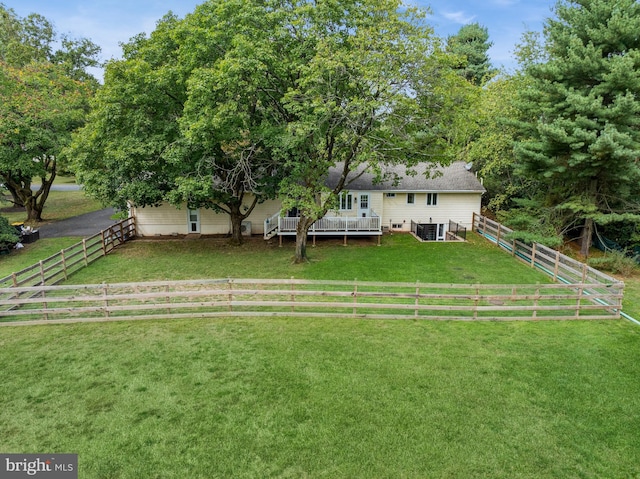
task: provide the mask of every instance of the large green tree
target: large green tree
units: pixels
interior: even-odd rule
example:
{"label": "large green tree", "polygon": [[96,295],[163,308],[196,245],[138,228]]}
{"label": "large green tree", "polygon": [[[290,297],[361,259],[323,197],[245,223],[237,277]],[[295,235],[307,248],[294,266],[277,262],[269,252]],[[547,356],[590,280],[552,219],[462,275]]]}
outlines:
{"label": "large green tree", "polygon": [[[336,2],[296,2],[284,12],[285,20],[279,29],[285,48],[277,53],[277,58],[301,58],[282,101],[287,127],[278,141],[277,153],[288,174],[281,184],[280,193],[285,209],[295,207],[300,214],[296,234],[296,262],[305,261],[307,256],[306,245],[308,231],[311,225],[335,206],[340,192],[348,188],[352,172],[364,165],[377,172],[384,163],[403,163],[409,166],[418,161],[443,161],[442,148],[446,143],[444,132],[440,129],[446,88],[442,88],[450,72],[429,28],[425,25],[421,12],[403,8],[396,0],[364,1],[343,0]],[[339,168],[341,174],[336,184],[327,185],[326,180],[330,168]]]}
{"label": "large green tree", "polygon": [[473,23],[462,26],[456,34],[448,37],[446,48],[448,52],[458,56],[456,71],[466,79],[472,83],[479,86],[487,83],[496,72],[492,67],[489,57],[488,52],[492,45],[489,39],[488,29],[482,26],[478,23]]}
{"label": "large green tree", "polygon": [[[96,56],[99,49],[87,39],[74,40],[63,36],[61,40],[61,48],[54,49],[58,38],[51,24],[42,16],[34,14],[22,19],[0,3],[0,177],[4,185],[11,193],[15,204],[25,207],[28,221],[38,221],[42,220],[42,211],[52,184],[64,159],[63,151],[70,141],[71,133],[81,125],[88,110],[88,100],[97,86],[97,81],[86,71],[88,67],[97,65]],[[31,181],[37,178],[41,186],[36,190],[32,190]]]}
{"label": "large green tree", "polygon": [[[212,0],[201,5],[183,20],[169,13],[159,23],[149,38],[141,34],[124,45],[124,59],[107,64],[104,85],[96,96],[89,122],[76,137],[71,151],[76,159],[77,172],[89,194],[123,209],[129,201],[136,206],[152,206],[167,201],[176,206],[203,207],[230,215],[233,243],[242,243],[241,223],[259,202],[274,195],[279,170],[273,159],[268,137],[280,127],[269,106],[272,96],[281,97],[281,93],[273,92],[269,76],[250,48],[260,49],[263,42],[246,30],[250,27],[258,35],[270,31],[264,8],[254,2]],[[274,47],[266,43],[260,57]],[[247,193],[252,193],[250,203],[246,202]]]}
{"label": "large green tree", "polygon": [[[442,86],[447,69],[421,16],[413,10],[401,11],[399,1],[292,1],[208,0],[182,21],[168,15],[148,39],[141,35],[125,46],[124,60],[108,64],[103,89],[98,93],[91,121],[74,142],[79,173],[89,192],[123,205],[127,200],[143,206],[167,201],[179,206],[182,202],[229,213],[235,240],[241,241],[240,224],[257,202],[279,193],[286,209],[296,207],[300,213],[296,259],[305,260],[307,229],[333,206],[339,193],[347,186],[349,171],[366,162],[374,167],[384,161],[413,163],[419,159],[439,159],[438,142],[446,143],[436,125],[447,89]],[[330,167],[342,167],[342,180],[328,188],[326,180]],[[245,192],[253,192],[254,202],[243,207]]]}
{"label": "large green tree", "polygon": [[640,3],[634,0],[577,0],[558,2],[555,8],[555,18],[548,20],[544,28],[545,58],[539,62],[533,62],[526,68],[529,84],[521,92],[520,107],[526,121],[519,123],[520,133],[524,139],[516,144],[516,152],[521,173],[542,182],[544,194],[540,200],[541,206],[553,208],[564,215],[564,226],[581,225],[582,253],[587,256],[596,222],[602,224],[623,218],[634,220],[639,211],[637,187],[640,182],[638,155],[640,143]]}

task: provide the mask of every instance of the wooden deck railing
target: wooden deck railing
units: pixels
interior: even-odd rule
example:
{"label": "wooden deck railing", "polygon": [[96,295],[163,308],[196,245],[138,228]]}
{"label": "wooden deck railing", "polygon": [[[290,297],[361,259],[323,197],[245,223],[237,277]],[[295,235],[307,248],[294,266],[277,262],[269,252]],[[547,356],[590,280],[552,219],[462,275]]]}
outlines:
{"label": "wooden deck railing", "polygon": [[376,319],[471,320],[558,320],[619,318],[623,285],[617,284],[586,294],[584,290],[593,288],[591,284],[487,285],[457,285],[414,283],[348,282],[332,281],[244,279],[211,280],[108,284],[44,286],[0,289],[0,325],[18,325],[88,321],[197,318],[242,316],[307,317],[342,317]]}
{"label": "wooden deck railing", "polygon": [[[324,217],[316,221],[310,228],[308,232],[309,235],[352,234],[382,234],[382,229],[381,218],[373,211],[370,217],[345,217],[341,216],[331,217]],[[299,220],[299,217],[283,217],[277,214],[265,220],[265,237],[277,230],[278,234],[295,234]]]}

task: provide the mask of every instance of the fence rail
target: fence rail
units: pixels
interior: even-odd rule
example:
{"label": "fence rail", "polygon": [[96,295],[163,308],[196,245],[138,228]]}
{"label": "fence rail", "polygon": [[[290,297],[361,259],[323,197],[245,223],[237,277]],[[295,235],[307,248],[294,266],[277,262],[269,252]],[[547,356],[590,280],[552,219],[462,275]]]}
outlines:
{"label": "fence rail", "polygon": [[623,285],[615,284],[596,290],[592,284],[484,285],[318,281],[304,280],[218,279],[213,280],[23,287],[0,289],[0,325],[17,325],[95,321],[251,316],[299,316],[344,317],[378,319],[478,320],[540,320],[607,319],[619,318]]}
{"label": "fence rail", "polygon": [[136,235],[134,218],[130,217],[115,224],[110,227],[63,250],[31,266],[0,279],[0,288],[13,288],[25,286],[50,285],[56,284],[67,279],[70,274],[87,266],[98,258],[105,256],[115,248]]}
{"label": "fence rail", "polygon": [[503,249],[522,261],[552,277],[554,281],[572,285],[584,284],[587,292],[592,291],[596,292],[601,289],[615,286],[624,287],[624,283],[617,279],[557,251],[537,243],[529,245],[517,240],[509,239],[509,235],[514,231],[484,216],[474,214],[473,223],[473,230],[485,237]]}

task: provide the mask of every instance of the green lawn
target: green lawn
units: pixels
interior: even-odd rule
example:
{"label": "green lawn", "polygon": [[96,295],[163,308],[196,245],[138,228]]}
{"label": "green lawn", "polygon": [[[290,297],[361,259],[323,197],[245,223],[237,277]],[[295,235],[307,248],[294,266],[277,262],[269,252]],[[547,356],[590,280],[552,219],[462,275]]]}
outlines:
{"label": "green lawn", "polygon": [[469,243],[420,243],[406,233],[383,236],[381,247],[376,245],[375,240],[352,241],[349,246],[341,246],[342,240],[318,242],[318,246],[309,248],[310,263],[304,264],[293,264],[294,245],[292,241],[286,242],[282,248],[275,242],[267,246],[262,239],[255,239],[241,247],[230,246],[225,239],[181,240],[136,240],[126,244],[123,248],[94,264],[91,268],[80,271],[71,278],[72,283],[86,283],[146,281],[173,279],[214,278],[290,278],[377,281],[388,281],[450,283],[525,283],[550,282],[547,276],[515,260],[478,236],[470,234]]}
{"label": "green lawn", "polygon": [[[640,477],[640,328],[627,321],[608,321],[483,323],[314,319],[237,319],[124,322],[37,327],[0,327],[0,389],[0,450],[12,452],[78,452],[83,478],[425,478],[563,478]],[[293,243],[265,245],[259,240],[237,249],[220,240],[133,241],[73,276],[71,282],[84,283],[215,277],[257,277],[438,282],[545,283],[549,278],[514,259],[473,234],[467,244],[419,243],[407,235],[385,236],[381,246],[364,240],[345,247],[326,241],[311,249],[309,264],[292,265]]]}
{"label": "green lawn", "polygon": [[0,450],[15,452],[78,452],[81,478],[259,478],[267,477],[384,478],[599,478],[637,477],[640,472],[640,330],[625,322],[480,323],[334,320],[236,319],[65,325],[51,327],[3,328],[0,332],[0,393],[4,404],[0,412]]}

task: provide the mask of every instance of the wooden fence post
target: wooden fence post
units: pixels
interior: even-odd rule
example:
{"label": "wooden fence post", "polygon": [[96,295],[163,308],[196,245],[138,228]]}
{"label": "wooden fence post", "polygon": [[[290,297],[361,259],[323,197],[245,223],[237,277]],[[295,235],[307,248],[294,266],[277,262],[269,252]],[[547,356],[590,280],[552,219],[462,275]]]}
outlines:
{"label": "wooden fence post", "polygon": [[62,249],[60,255],[61,253],[61,259],[63,272],[65,280],[69,279],[68,278],[67,274],[66,261],[64,251],[64,249]]}
{"label": "wooden fence post", "polygon": [[575,315],[576,319],[580,319],[581,299],[583,295],[583,285],[580,285],[580,287],[578,290],[577,294],[576,311]]}
{"label": "wooden fence post", "polygon": [[352,312],[354,317],[356,317],[357,313],[357,301],[358,291],[357,282],[354,281],[354,285],[353,300],[354,306]]}
{"label": "wooden fence post", "polygon": [[[167,304],[169,304],[171,303],[171,299],[169,295],[167,294],[166,298]],[[169,284],[165,285],[165,292],[168,293],[169,293]],[[171,314],[171,309],[169,306],[167,309],[167,314]]]}
{"label": "wooden fence post", "polygon": [[83,254],[85,263],[85,267],[88,266],[88,257],[87,250],[86,239],[83,239],[82,242],[83,250]]}
{"label": "wooden fence post", "polygon": [[43,262],[42,260],[39,261],[40,273],[41,281],[41,285],[45,285],[45,275],[44,271]]}
{"label": "wooden fence post", "polygon": [[228,309],[230,312],[233,311],[232,300],[233,302],[233,293],[232,280],[228,278],[228,282],[227,282],[229,294],[228,295]]}
{"label": "wooden fence post", "polygon": [[556,251],[554,269],[554,274],[553,276],[554,282],[557,282],[558,278],[559,267],[560,253],[559,251]]}
{"label": "wooden fence post", "polygon": [[[290,300],[293,302],[291,303],[295,302],[295,292],[294,294],[295,289],[293,279],[294,281],[294,279],[293,275],[290,279],[290,289],[292,293],[291,292]],[[295,312],[295,307],[292,303],[291,308],[291,312]]]}
{"label": "wooden fence post", "polygon": [[[102,246],[103,256],[106,256],[107,254],[107,248],[105,235],[105,231],[104,229],[101,233]],[[110,232],[110,229],[109,230]]]}
{"label": "wooden fence post", "polygon": [[535,266],[536,247],[537,243],[534,242],[532,245],[531,260],[530,264],[533,269]]}
{"label": "wooden fence post", "polygon": [[418,309],[419,303],[419,298],[420,292],[419,281],[417,281],[415,295],[416,293],[415,304],[414,317],[416,317],[417,318],[419,314],[419,307]]}
{"label": "wooden fence post", "polygon": [[104,301],[105,313],[105,317],[109,318],[110,316],[109,307],[108,294],[107,287],[106,283],[103,283],[103,293]]}
{"label": "wooden fence post", "polygon": [[44,310],[43,314],[43,318],[46,320],[48,320],[48,316],[47,307],[48,309],[46,298],[46,293],[44,289],[42,290],[41,291],[41,295],[43,299],[43,310]]}
{"label": "wooden fence post", "polygon": [[479,285],[476,285],[473,312],[473,318],[476,319],[478,318],[478,309],[480,298]]}

